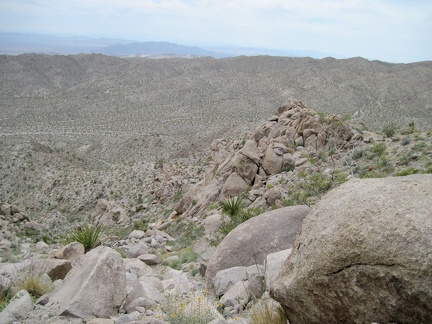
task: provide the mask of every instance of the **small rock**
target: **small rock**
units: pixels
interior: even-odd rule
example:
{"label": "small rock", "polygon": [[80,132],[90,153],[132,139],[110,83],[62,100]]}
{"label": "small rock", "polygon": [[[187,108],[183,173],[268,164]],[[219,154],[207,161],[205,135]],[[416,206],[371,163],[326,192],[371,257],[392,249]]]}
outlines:
{"label": "small rock", "polygon": [[148,265],[153,265],[160,264],[161,262],[158,256],[157,256],[153,254],[144,254],[139,256],[136,258],[142,261]]}

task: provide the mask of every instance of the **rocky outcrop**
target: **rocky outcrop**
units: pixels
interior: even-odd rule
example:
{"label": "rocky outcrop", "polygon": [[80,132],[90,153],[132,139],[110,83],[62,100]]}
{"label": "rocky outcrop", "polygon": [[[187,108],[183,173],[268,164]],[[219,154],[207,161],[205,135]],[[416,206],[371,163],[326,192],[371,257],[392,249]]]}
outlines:
{"label": "rocky outcrop", "polygon": [[412,176],[378,179],[352,180],[326,194],[304,221],[301,232],[294,245],[292,253],[285,263],[283,268],[272,289],[272,296],[281,303],[287,312],[290,323],[395,323],[432,323],[431,307],[432,303],[432,256],[430,252],[432,248],[432,175],[413,175]]}
{"label": "rocky outcrop", "polygon": [[30,221],[29,217],[16,206],[14,205],[6,204],[2,204],[0,207],[0,215],[1,215],[5,216],[8,220],[14,222],[12,223],[17,223],[26,221]]}
{"label": "rocky outcrop", "polygon": [[286,249],[291,248],[295,238],[300,229],[302,221],[310,210],[309,206],[295,206],[282,208],[259,215],[241,224],[229,233],[219,245],[210,260],[205,275],[206,283],[209,287],[213,287],[213,278],[219,271],[230,268],[242,266],[244,267],[256,264],[263,264],[265,257],[270,253]]}
{"label": "rocky outcrop", "polygon": [[[227,147],[226,141],[220,140],[214,141],[210,148],[210,153],[214,163],[208,170],[204,179],[200,182],[178,203],[176,210],[178,214],[196,215],[214,201],[237,196],[252,188],[257,189],[265,187],[269,178],[282,172],[293,170],[297,167],[304,165],[307,160],[301,152],[310,153],[315,153],[321,150],[335,148],[342,150],[354,146],[362,137],[355,135],[339,116],[318,114],[298,100],[290,99],[279,108],[277,115],[272,117],[265,123],[257,127],[254,133],[246,132],[244,141],[235,141]],[[275,200],[263,201],[266,207],[273,206]]]}

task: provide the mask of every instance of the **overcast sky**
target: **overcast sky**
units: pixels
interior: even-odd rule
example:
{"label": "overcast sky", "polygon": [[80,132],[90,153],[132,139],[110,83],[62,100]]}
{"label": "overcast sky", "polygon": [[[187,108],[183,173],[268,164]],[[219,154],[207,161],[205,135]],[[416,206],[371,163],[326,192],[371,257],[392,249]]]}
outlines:
{"label": "overcast sky", "polygon": [[298,50],[310,50],[324,52],[342,57],[361,56],[370,59],[377,59],[390,62],[410,62],[426,60],[432,60],[432,0],[250,0],[0,0],[0,32],[27,32],[127,39],[138,41],[169,41],[186,45],[205,46],[215,45],[225,46],[262,47],[273,49]]}

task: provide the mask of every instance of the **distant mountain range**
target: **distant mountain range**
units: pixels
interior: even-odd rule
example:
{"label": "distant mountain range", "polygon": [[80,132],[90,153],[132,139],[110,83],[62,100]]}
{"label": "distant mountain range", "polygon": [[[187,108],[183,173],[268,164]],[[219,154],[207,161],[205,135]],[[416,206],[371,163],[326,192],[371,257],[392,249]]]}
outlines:
{"label": "distant mountain range", "polygon": [[139,42],[127,40],[104,38],[72,37],[39,34],[17,33],[8,33],[0,32],[0,54],[16,55],[26,53],[63,54],[94,53],[99,53],[114,56],[142,56],[158,58],[163,57],[211,57],[218,58],[238,56],[253,56],[258,55],[281,56],[322,58],[330,56],[341,58],[337,55],[322,52],[305,50],[279,50],[263,48],[227,47],[205,47],[187,46],[174,43],[164,42]]}

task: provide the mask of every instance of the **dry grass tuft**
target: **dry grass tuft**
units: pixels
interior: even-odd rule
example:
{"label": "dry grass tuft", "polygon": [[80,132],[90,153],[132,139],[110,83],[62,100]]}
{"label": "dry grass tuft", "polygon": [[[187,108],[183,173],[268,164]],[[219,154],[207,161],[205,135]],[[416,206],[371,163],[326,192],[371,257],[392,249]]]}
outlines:
{"label": "dry grass tuft", "polygon": [[262,299],[250,309],[249,314],[250,320],[249,324],[286,324],[287,320],[285,312],[281,305],[273,299]]}

